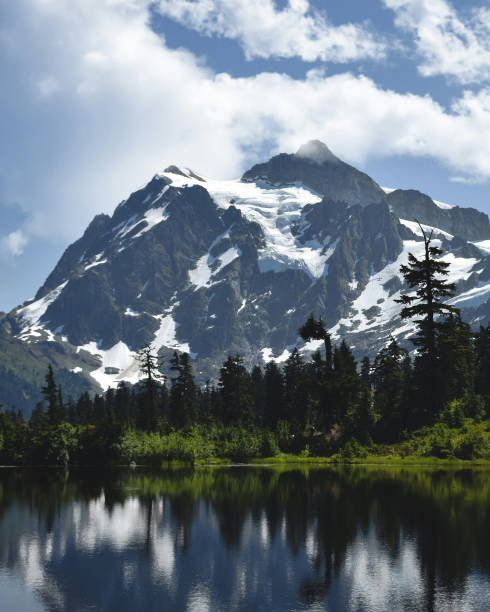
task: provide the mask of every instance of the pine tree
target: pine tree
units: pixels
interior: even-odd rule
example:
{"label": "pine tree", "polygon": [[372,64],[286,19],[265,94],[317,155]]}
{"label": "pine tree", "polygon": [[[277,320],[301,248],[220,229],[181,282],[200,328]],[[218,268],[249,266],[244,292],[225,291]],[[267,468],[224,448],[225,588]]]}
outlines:
{"label": "pine tree", "polygon": [[312,312],[304,325],[299,330],[300,335],[305,342],[314,339],[319,340],[323,340],[325,351],[325,360],[327,369],[330,369],[332,365],[332,349],[330,336],[326,330],[322,318],[316,320]]}
{"label": "pine tree", "polygon": [[448,263],[437,259],[444,253],[440,248],[432,245],[432,231],[428,237],[419,223],[424,239],[424,255],[423,259],[418,259],[410,252],[408,258],[408,265],[401,265],[400,270],[411,290],[416,289],[415,294],[404,294],[396,301],[404,306],[400,313],[402,319],[418,317],[415,321],[418,327],[418,334],[413,341],[418,347],[421,353],[427,355],[429,362],[434,362],[436,355],[436,316],[457,312],[454,307],[444,303],[443,299],[451,296],[455,290],[455,285],[446,281],[444,277],[448,275]]}
{"label": "pine tree", "polygon": [[251,379],[253,403],[254,411],[258,424],[263,425],[265,421],[266,405],[266,395],[264,381],[264,376],[260,366],[257,365],[253,367],[251,374]]}
{"label": "pine tree", "polygon": [[170,370],[176,375],[171,379],[170,400],[171,424],[181,428],[186,428],[197,422],[198,412],[198,390],[195,384],[192,372],[192,366],[190,357],[188,353],[179,354],[175,351],[171,361]]}
{"label": "pine tree", "polygon": [[294,348],[284,367],[285,396],[286,406],[286,413],[285,418],[292,423],[294,429],[302,431],[306,426],[311,407],[311,394],[309,389],[308,380],[305,364],[297,348]]}
{"label": "pine tree", "polygon": [[331,409],[323,418],[324,423],[323,427],[330,427],[335,424],[352,426],[358,407],[360,388],[360,380],[357,370],[357,363],[351,350],[343,339],[340,346],[335,348],[333,359],[333,383]]}
{"label": "pine tree", "polygon": [[44,398],[47,403],[47,414],[50,425],[56,425],[60,423],[64,420],[64,408],[61,396],[61,389],[57,386],[52,366],[49,364],[47,373],[45,377],[45,384],[42,388],[42,393]]}
{"label": "pine tree", "polygon": [[365,443],[370,442],[375,423],[375,416],[372,383],[373,377],[369,357],[365,356],[361,362],[360,379],[360,396],[358,408],[353,425],[353,433],[361,442]]}
{"label": "pine tree", "polygon": [[437,316],[455,314],[457,309],[443,301],[454,293],[455,285],[446,281],[449,264],[439,259],[443,252],[439,247],[432,245],[432,231],[428,236],[419,222],[424,240],[424,257],[419,259],[409,252],[408,265],[401,265],[400,270],[411,289],[416,289],[415,294],[403,294],[397,302],[403,304],[401,315],[402,319],[420,317],[415,319],[418,331],[412,342],[418,347],[418,354],[415,361],[413,381],[414,385],[414,399],[421,423],[433,421],[440,410],[441,386],[445,381],[439,377],[441,373],[438,364],[437,345],[438,325]]}
{"label": "pine tree", "polygon": [[253,421],[253,415],[252,411],[253,403],[250,385],[250,376],[243,364],[242,358],[238,356],[230,356],[224,363],[220,371],[220,376],[218,384],[219,396],[219,412],[222,423],[226,425],[235,424],[243,426],[249,426]]}
{"label": "pine tree", "polygon": [[487,415],[490,414],[490,322],[486,327],[480,326],[480,330],[475,335],[474,344],[476,373],[475,374],[475,392],[483,396],[486,404]]}
{"label": "pine tree", "polygon": [[147,430],[155,428],[156,422],[156,415],[157,395],[158,381],[162,378],[159,370],[158,357],[155,355],[151,346],[146,346],[138,351],[137,358],[141,370],[145,377],[145,392],[141,398],[139,420],[142,427]]}
{"label": "pine tree", "polygon": [[392,441],[396,439],[401,432],[404,419],[404,379],[402,366],[407,352],[399,346],[395,339],[392,339],[388,346],[382,349],[375,358],[374,367],[374,381],[375,385],[374,406],[375,411],[378,416],[380,433],[385,440]]}
{"label": "pine tree", "polygon": [[265,365],[264,377],[265,399],[265,416],[264,423],[267,427],[274,428],[279,420],[285,415],[284,383],[281,371],[273,360]]}
{"label": "pine tree", "polygon": [[463,322],[459,312],[447,317],[443,322],[439,324],[437,340],[438,368],[438,379],[444,383],[439,385],[440,391],[438,409],[442,410],[454,399],[466,399],[469,405],[474,392],[475,366],[471,332],[468,324]]}

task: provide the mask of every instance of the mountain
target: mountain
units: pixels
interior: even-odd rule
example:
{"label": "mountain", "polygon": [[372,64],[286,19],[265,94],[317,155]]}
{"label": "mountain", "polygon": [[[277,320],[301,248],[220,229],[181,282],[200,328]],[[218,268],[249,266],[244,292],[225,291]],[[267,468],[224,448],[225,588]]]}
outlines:
{"label": "mountain", "polygon": [[27,302],[5,315],[0,324],[9,336],[26,347],[42,346],[45,355],[57,355],[66,369],[105,389],[121,380],[136,382],[141,376],[135,357],[137,350],[150,343],[166,362],[174,350],[191,352],[200,382],[217,376],[219,367],[228,354],[241,354],[249,366],[272,359],[283,362],[295,345],[313,351],[315,341],[303,346],[296,331],[311,312],[323,318],[336,341],[345,336],[359,355],[375,353],[392,335],[405,342],[413,330],[413,323],[400,320],[395,300],[403,286],[399,268],[410,252],[420,256],[423,249],[422,232],[416,220],[447,250],[445,258],[450,264],[450,279],[457,283],[457,295],[451,300],[474,326],[487,323],[490,315],[490,222],[485,213],[438,202],[415,190],[383,189],[370,177],[336,157],[322,142],[310,141],[293,154],[281,154],[248,170],[239,181],[220,181],[204,177],[188,169],[171,166],[154,176],[149,183],[118,205],[112,216],[96,215],[81,238],[69,246],[32,301]]}

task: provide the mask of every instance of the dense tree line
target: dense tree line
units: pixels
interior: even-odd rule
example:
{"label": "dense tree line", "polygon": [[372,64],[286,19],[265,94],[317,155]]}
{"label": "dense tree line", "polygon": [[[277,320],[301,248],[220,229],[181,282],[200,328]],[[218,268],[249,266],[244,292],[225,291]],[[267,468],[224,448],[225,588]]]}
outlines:
{"label": "dense tree line", "polygon": [[32,462],[65,462],[75,454],[81,463],[109,457],[125,431],[134,430],[167,434],[173,431],[189,432],[195,425],[272,432],[284,450],[299,452],[307,443],[314,444],[318,452],[331,452],[352,438],[362,444],[397,442],[410,431],[439,422],[460,427],[466,418],[482,421],[490,416],[490,324],[473,333],[455,308],[440,301],[451,295],[453,287],[444,280],[448,266],[440,260],[441,250],[431,244],[432,237],[424,235],[426,256],[420,260],[410,255],[408,265],[401,268],[409,289],[416,289],[415,295],[407,292],[401,296],[402,318],[414,318],[418,331],[413,340],[416,350],[412,355],[392,337],[371,362],[366,356],[359,365],[345,340],[334,346],[321,320],[311,315],[299,331],[304,340],[317,340],[320,347],[308,360],[295,348],[282,366],[273,361],[248,371],[240,355],[229,356],[222,365],[218,382],[199,388],[194,379],[190,355],[175,352],[170,362],[170,377],[161,377],[157,358],[148,347],[139,352],[139,361],[145,380],[132,387],[125,383],[92,398],[86,392],[76,399],[65,399],[50,366],[42,390],[44,401],[39,402],[27,424],[20,413],[11,410],[0,414],[0,460],[13,463],[27,457]]}

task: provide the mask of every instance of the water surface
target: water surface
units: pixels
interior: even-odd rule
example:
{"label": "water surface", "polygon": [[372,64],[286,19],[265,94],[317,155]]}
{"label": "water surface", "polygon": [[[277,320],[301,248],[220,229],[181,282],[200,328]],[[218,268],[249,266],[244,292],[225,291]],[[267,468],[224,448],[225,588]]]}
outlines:
{"label": "water surface", "polygon": [[486,470],[436,470],[424,468],[283,468],[237,467],[173,471],[80,469],[71,471],[0,469],[0,610],[88,610],[265,611],[342,610],[376,612],[404,610],[490,611],[490,472]]}

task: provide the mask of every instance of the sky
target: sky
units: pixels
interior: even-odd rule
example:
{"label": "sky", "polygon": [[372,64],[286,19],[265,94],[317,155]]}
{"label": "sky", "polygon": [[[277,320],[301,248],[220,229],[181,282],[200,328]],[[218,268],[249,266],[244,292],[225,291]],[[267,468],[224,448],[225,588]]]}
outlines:
{"label": "sky", "polygon": [[308,139],[322,139],[336,155],[368,173],[382,186],[418,189],[438,200],[490,211],[490,0],[199,0],[0,0],[0,310],[6,311],[34,295],[67,246],[81,235],[95,213],[111,213],[117,204],[169,164],[183,165],[212,178],[237,178],[252,165],[280,152],[293,152]]}

